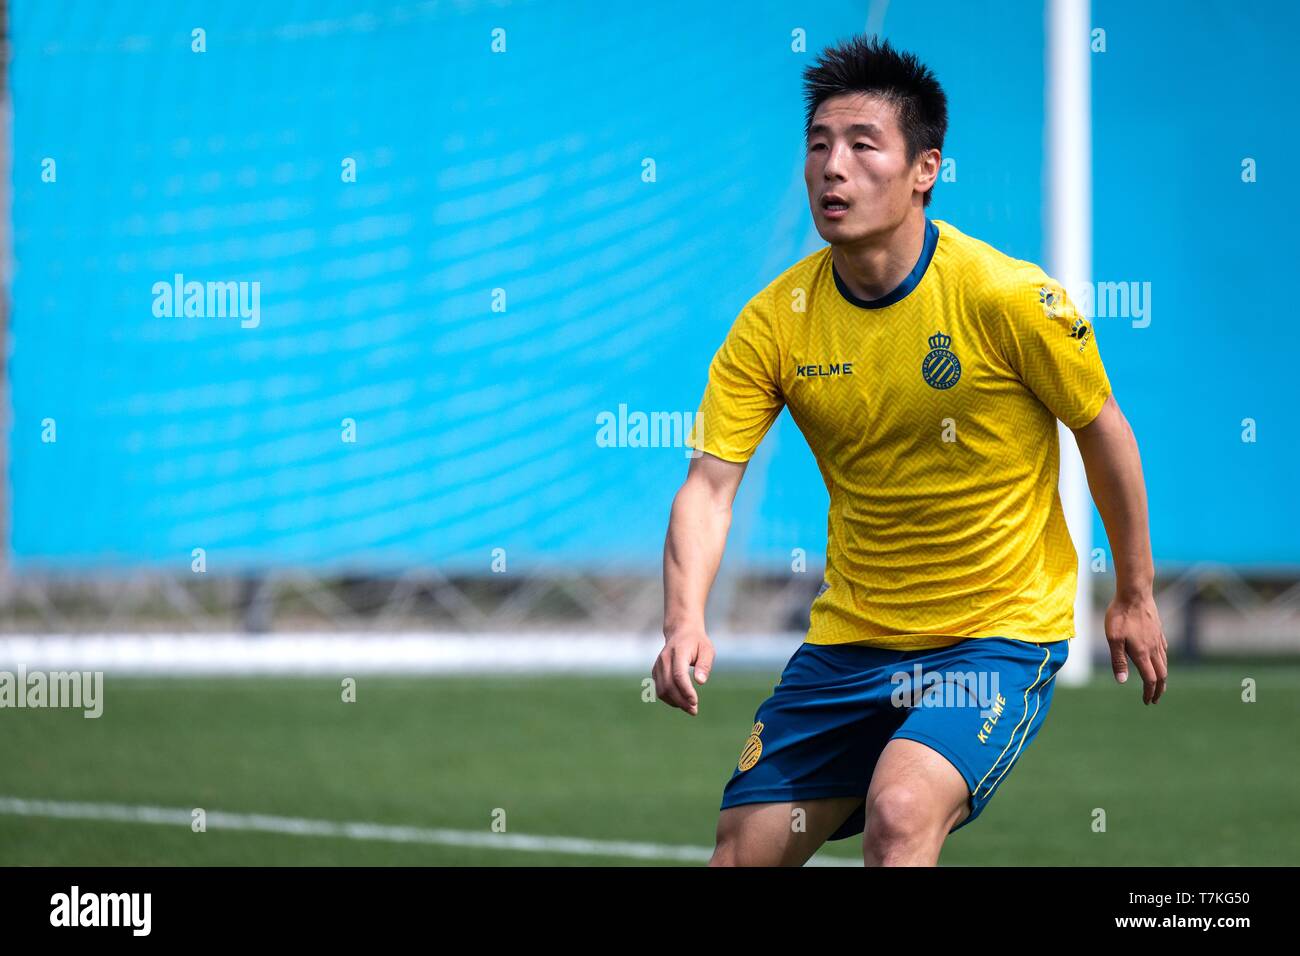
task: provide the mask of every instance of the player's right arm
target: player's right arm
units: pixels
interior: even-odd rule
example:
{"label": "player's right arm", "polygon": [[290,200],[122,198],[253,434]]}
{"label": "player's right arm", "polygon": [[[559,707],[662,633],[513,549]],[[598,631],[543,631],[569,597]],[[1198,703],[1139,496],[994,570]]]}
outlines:
{"label": "player's right arm", "polygon": [[664,548],[665,644],[652,669],[658,698],[693,715],[698,714],[698,695],[690,679],[689,668],[694,665],[696,681],[703,684],[712,666],[715,652],[705,630],[704,606],[722,558],[731,518],[732,504],[748,462],[785,403],[779,378],[780,354],[766,296],[760,293],[743,308],[711,361],[707,386],[687,443],[700,454],[693,456],[686,479],[674,499]]}
{"label": "player's right arm", "polygon": [[698,697],[687,671],[693,664],[696,682],[704,684],[714,660],[714,650],[705,628],[705,610],[708,594],[720,565],[731,520],[732,504],[748,463],[727,461],[706,453],[691,461],[686,479],[674,498],[664,549],[664,646],[652,670],[657,698],[692,715],[698,714]]}

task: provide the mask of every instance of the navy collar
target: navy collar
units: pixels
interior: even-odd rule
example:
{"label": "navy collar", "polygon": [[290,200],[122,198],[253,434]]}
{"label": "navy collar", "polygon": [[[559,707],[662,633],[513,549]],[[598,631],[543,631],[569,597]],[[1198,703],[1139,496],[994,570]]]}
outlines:
{"label": "navy collar", "polygon": [[840,294],[850,303],[861,308],[878,309],[891,305],[903,299],[918,285],[933,257],[939,237],[939,231],[935,223],[927,218],[923,248],[915,266],[896,288],[882,297],[872,300],[862,299],[849,290],[835,269],[832,258],[832,273],[835,284]]}

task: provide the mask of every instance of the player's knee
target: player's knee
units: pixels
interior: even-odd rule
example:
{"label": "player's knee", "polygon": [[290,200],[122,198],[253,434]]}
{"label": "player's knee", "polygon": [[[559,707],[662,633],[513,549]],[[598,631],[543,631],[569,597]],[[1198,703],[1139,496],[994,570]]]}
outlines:
{"label": "player's knee", "polygon": [[745,839],[744,817],[739,813],[733,811],[723,811],[715,834],[715,848],[708,865],[712,867],[739,867],[761,865],[765,862],[754,858],[754,853],[747,849],[754,841]]}
{"label": "player's knee", "polygon": [[708,863],[708,867],[735,867],[741,865],[737,843],[734,839],[726,839],[718,838],[713,854]]}
{"label": "player's knee", "polygon": [[940,824],[936,815],[936,809],[929,794],[920,788],[905,784],[897,784],[884,788],[874,795],[867,808],[867,824],[864,838],[868,845],[883,855],[888,850],[902,846],[909,846],[919,841],[931,839]]}
{"label": "player's knee", "polygon": [[708,865],[712,867],[746,867],[779,865],[780,860],[773,857],[772,847],[779,841],[764,839],[755,831],[753,818],[734,811],[724,811],[716,832],[714,851]]}
{"label": "player's knee", "polygon": [[739,858],[740,828],[735,813],[724,810],[720,816],[716,830],[714,852],[708,864],[711,867],[737,866],[742,865]]}
{"label": "player's knee", "polygon": [[740,840],[718,840],[708,864],[711,867],[770,867],[799,865],[790,861],[787,856],[770,848],[761,848],[752,843],[746,843]]}

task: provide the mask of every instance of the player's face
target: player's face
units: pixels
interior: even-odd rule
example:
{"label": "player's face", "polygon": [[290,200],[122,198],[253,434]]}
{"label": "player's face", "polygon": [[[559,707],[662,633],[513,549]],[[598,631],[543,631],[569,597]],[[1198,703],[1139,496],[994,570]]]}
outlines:
{"label": "player's face", "polygon": [[827,99],[817,108],[807,142],[805,177],[814,222],[821,237],[831,244],[852,243],[897,229],[920,196],[915,190],[918,183],[918,163],[908,159],[907,148],[894,105],[871,94],[845,94]]}

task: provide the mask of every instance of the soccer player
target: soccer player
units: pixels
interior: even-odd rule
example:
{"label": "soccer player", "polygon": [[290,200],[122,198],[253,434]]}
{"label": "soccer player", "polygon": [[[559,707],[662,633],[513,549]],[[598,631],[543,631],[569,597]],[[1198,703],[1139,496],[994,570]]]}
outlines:
{"label": "soccer player", "polygon": [[1073,431],[1111,545],[1117,588],[1104,622],[1114,675],[1123,684],[1130,657],[1142,679],[1144,703],[1157,703],[1166,688],[1167,646],[1155,604],[1145,490],[1136,439],[1111,392],[1094,331],[1051,277],[925,214],[938,173],[947,121],[946,96],[930,69],[884,41],[857,37],[827,49],[806,72],[806,182],[813,219],[827,246],[794,264],[745,304],[713,358],[690,446],[700,452],[674,500],[665,545],[665,645],[652,669],[659,700],[695,716],[702,685],[715,662],[703,610],[725,546],[733,500],[751,455],[784,406],[809,442],[830,495],[825,581],[811,608],[809,630],[756,719],[723,794],[712,865],[801,865],[826,841],[861,834],[867,865],[934,865],[947,834],[976,818],[1043,725],[1074,628],[1077,558],[1058,497],[1058,419]]}

